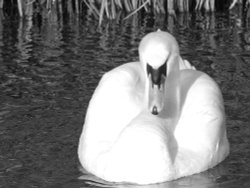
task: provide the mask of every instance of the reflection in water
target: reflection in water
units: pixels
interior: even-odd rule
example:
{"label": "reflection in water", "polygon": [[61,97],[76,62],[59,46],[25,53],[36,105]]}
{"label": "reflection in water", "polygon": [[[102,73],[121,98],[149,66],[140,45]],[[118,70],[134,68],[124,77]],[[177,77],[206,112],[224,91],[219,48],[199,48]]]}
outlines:
{"label": "reflection in water", "polygon": [[250,183],[249,179],[250,173],[250,130],[249,126],[250,112],[250,65],[250,43],[249,20],[242,14],[232,12],[228,14],[215,13],[210,15],[196,14],[180,14],[175,17],[170,16],[164,17],[159,15],[154,17],[137,15],[122,22],[106,22],[101,28],[97,29],[98,24],[90,15],[82,19],[73,14],[63,18],[56,15],[50,16],[42,20],[34,19],[12,20],[0,16],[0,138],[0,186],[5,187],[103,187],[137,187],[133,185],[126,185],[108,184],[88,175],[78,179],[81,175],[76,151],[88,102],[99,80],[103,73],[125,62],[138,60],[137,49],[140,40],[144,34],[157,29],[168,30],[179,40],[182,56],[192,62],[199,69],[211,75],[219,84],[222,90],[225,102],[229,140],[231,144],[231,152],[229,157],[221,164],[213,169],[196,175],[165,183],[138,187],[164,188],[171,187],[239,187],[247,187]]}
{"label": "reflection in water", "polygon": [[113,183],[107,182],[96,177],[88,174],[87,173],[81,176],[80,179],[88,183],[86,184],[93,185],[99,187],[106,187],[127,188],[163,188],[184,187],[189,188],[194,187],[202,187],[200,188],[212,187],[216,186],[216,182],[220,179],[222,174],[226,174],[225,170],[223,166],[219,165],[218,168],[213,169],[199,174],[197,174],[183,178],[173,181],[156,184],[146,185],[140,185],[121,183]]}
{"label": "reflection in water", "polygon": [[249,185],[249,182],[250,174],[246,175],[238,174],[230,174],[230,172],[221,164],[217,166],[217,167],[201,173],[186,177],[173,181],[156,184],[144,185],[140,185],[121,183],[113,183],[107,182],[101,179],[89,174],[85,173],[79,179],[84,181],[87,185],[97,187],[103,187],[126,188],[174,188],[178,187],[183,188],[191,188],[195,187],[204,188],[208,188],[220,186],[221,187],[240,187],[245,184],[245,185]]}

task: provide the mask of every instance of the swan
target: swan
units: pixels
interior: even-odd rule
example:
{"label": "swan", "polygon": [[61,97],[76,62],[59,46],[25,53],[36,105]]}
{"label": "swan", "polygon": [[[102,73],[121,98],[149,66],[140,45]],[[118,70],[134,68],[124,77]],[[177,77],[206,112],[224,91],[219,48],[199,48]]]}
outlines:
{"label": "swan", "polygon": [[195,69],[188,61],[181,58],[177,41],[170,33],[159,30],[145,35],[139,45],[139,62],[127,63],[117,67],[103,75],[89,103],[81,136],[79,141],[78,156],[82,167],[90,173],[104,180],[111,182],[126,182],[138,184],[151,184],[174,180],[186,176],[201,172],[213,167],[225,159],[229,152],[229,145],[226,132],[224,108],[222,95],[219,88],[213,79],[206,74]]}

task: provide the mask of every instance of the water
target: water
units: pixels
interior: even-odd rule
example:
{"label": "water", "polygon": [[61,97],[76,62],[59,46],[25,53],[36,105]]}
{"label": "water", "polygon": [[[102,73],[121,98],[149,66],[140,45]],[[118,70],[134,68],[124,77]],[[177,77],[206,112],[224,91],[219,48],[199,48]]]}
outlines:
{"label": "water", "polygon": [[9,18],[1,19],[0,26],[0,181],[0,187],[54,187],[96,187],[104,186],[93,177],[88,177],[88,180],[77,179],[81,176],[77,154],[78,139],[80,135],[88,102],[99,80],[103,73],[123,63],[138,60],[137,49],[139,41],[145,34],[158,28],[170,31],[179,41],[182,56],[187,59],[200,70],[204,71],[214,78],[221,87],[225,102],[228,135],[231,146],[231,152],[228,158],[218,166],[203,173],[162,184],[143,186],[148,188],[187,187],[250,187],[250,61],[250,39],[249,20],[236,13],[207,15],[198,14],[190,15],[178,15],[175,19],[171,17],[158,16],[154,17],[150,16],[142,18],[137,16],[122,22],[106,22],[101,28],[97,29],[97,22],[89,16],[81,19],[74,15],[65,19],[50,19],[44,20],[40,23],[33,20],[13,20]]}

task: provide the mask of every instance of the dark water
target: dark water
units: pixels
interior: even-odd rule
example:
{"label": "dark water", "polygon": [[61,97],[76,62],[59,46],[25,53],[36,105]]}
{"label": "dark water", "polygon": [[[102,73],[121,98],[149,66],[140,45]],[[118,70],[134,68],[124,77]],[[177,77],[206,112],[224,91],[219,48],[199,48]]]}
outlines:
{"label": "dark water", "polygon": [[66,19],[48,19],[39,24],[33,20],[18,21],[7,18],[0,20],[0,187],[73,187],[97,187],[94,181],[79,180],[80,173],[77,152],[78,141],[81,131],[88,102],[99,80],[103,73],[125,62],[138,60],[137,47],[140,40],[145,34],[158,28],[169,31],[179,40],[182,56],[188,60],[199,69],[211,75],[219,84],[223,93],[227,117],[228,136],[231,146],[231,152],[228,158],[218,166],[203,173],[162,184],[147,186],[151,188],[184,187],[250,187],[250,24],[249,19],[235,13],[217,14],[211,15],[196,14],[192,15],[179,15],[175,18],[162,16],[141,18],[137,16],[122,22],[115,21],[103,24],[101,28],[97,28],[97,21],[88,16],[84,19],[72,16]]}

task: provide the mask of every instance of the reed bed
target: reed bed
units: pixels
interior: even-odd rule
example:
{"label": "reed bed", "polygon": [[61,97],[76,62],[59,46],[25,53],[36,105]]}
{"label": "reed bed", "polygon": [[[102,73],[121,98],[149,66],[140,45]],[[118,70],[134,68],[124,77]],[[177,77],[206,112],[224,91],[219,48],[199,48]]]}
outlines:
{"label": "reed bed", "polygon": [[223,10],[233,9],[238,3],[244,10],[248,8],[250,4],[250,0],[0,0],[0,9],[5,10],[5,7],[11,7],[17,11],[20,17],[25,17],[29,18],[35,14],[40,14],[45,17],[50,15],[52,11],[56,11],[58,14],[63,15],[66,13],[70,14],[75,13],[83,16],[87,12],[93,15],[99,20],[100,25],[104,19],[116,19],[122,14],[124,19],[128,18],[134,14],[140,12],[158,14],[164,14],[175,15],[176,13],[185,12],[198,11],[213,12],[221,7],[225,9]]}

